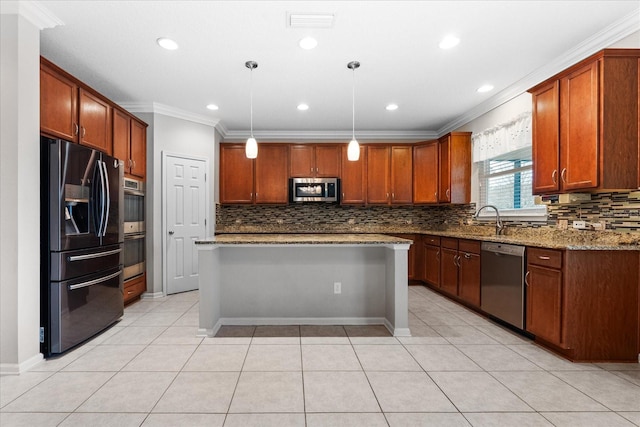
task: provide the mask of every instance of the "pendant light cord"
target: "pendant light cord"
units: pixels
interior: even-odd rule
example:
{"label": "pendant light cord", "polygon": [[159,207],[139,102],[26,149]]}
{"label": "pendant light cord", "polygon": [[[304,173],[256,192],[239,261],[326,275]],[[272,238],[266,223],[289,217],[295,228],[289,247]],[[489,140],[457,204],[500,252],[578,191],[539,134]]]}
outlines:
{"label": "pendant light cord", "polygon": [[253,127],[252,123],[253,119],[253,100],[252,87],[253,85],[252,80],[253,68],[250,68],[250,135],[253,139]]}
{"label": "pendant light cord", "polygon": [[352,140],[355,140],[355,66],[352,70],[353,72],[352,77],[353,75],[352,88]]}

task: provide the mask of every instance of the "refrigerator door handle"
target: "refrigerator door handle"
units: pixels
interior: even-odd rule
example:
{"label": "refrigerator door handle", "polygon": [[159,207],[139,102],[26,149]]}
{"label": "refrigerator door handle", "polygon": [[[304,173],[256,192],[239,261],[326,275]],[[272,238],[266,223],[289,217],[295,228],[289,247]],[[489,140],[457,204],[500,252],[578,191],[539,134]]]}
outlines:
{"label": "refrigerator door handle", "polygon": [[105,186],[103,188],[104,192],[103,200],[107,199],[104,206],[104,221],[101,236],[105,236],[106,235],[109,218],[109,214],[111,206],[108,173],[106,162],[102,161],[101,163],[104,174],[104,182]]}
{"label": "refrigerator door handle", "polygon": [[73,285],[69,285],[68,288],[70,291],[73,290],[86,287],[91,286],[107,281],[116,277],[123,273],[121,272],[123,271],[118,271],[118,272],[104,277],[80,283]]}
{"label": "refrigerator door handle", "polygon": [[113,250],[97,253],[83,255],[71,256],[68,257],[68,261],[71,262],[89,259],[99,258],[102,257],[115,254],[122,252],[122,249],[117,249]]}

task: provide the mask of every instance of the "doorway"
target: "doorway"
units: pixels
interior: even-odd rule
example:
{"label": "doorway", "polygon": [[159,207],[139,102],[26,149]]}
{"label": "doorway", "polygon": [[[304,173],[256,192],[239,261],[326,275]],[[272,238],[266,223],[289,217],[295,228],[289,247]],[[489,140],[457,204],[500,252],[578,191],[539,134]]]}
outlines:
{"label": "doorway", "polygon": [[207,173],[208,169],[208,160],[201,158],[163,152],[163,239],[165,290],[167,295],[198,289],[198,256],[195,241],[207,237],[208,191]]}

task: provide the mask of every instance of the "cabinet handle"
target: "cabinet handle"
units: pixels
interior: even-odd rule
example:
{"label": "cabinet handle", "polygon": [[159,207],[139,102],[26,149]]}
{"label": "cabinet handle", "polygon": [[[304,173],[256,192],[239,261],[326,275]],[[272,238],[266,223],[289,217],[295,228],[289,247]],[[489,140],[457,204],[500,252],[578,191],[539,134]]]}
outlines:
{"label": "cabinet handle", "polygon": [[343,200],[345,198],[345,194],[343,191],[342,196]]}
{"label": "cabinet handle", "polygon": [[135,168],[136,167],[136,163],[135,160],[132,160],[132,168]]}
{"label": "cabinet handle", "polygon": [[389,194],[387,191],[386,195],[387,201],[389,198]]}
{"label": "cabinet handle", "polygon": [[311,173],[313,173],[313,169],[315,168],[311,167],[310,170]]}
{"label": "cabinet handle", "polygon": [[392,199],[395,200],[395,194],[396,193],[392,192]]}
{"label": "cabinet handle", "polygon": [[320,172],[319,171],[319,168],[316,168],[316,173]]}
{"label": "cabinet handle", "polygon": [[464,254],[465,259],[469,259],[471,258],[471,254],[467,253]]}
{"label": "cabinet handle", "polygon": [[440,251],[439,249],[436,253],[436,260],[438,260],[439,262],[440,258]]}
{"label": "cabinet handle", "polygon": [[557,184],[557,169],[554,169],[552,173],[552,180],[554,184]]}
{"label": "cabinet handle", "polygon": [[84,127],[80,128],[82,129],[82,138],[85,138],[86,133],[86,129]]}
{"label": "cabinet handle", "polygon": [[79,125],[76,123],[74,123],[74,135],[78,135],[79,133]]}
{"label": "cabinet handle", "polygon": [[528,278],[530,274],[530,271],[527,271],[524,278],[525,285],[528,287],[529,285]]}
{"label": "cabinet handle", "polygon": [[133,291],[127,291],[128,296],[129,295],[133,294]]}
{"label": "cabinet handle", "polygon": [[131,168],[132,166],[132,160],[130,159],[128,159],[128,168]]}
{"label": "cabinet handle", "polygon": [[449,199],[450,197],[450,189],[447,189],[446,192],[446,198]]}
{"label": "cabinet handle", "polygon": [[539,256],[537,257],[541,260],[550,260],[550,257],[548,256]]}
{"label": "cabinet handle", "polygon": [[563,183],[566,183],[566,181],[565,177],[567,169],[565,168],[563,168],[561,174],[561,178]]}
{"label": "cabinet handle", "polygon": [[438,193],[436,192],[435,191],[434,195],[437,200],[438,197]]}

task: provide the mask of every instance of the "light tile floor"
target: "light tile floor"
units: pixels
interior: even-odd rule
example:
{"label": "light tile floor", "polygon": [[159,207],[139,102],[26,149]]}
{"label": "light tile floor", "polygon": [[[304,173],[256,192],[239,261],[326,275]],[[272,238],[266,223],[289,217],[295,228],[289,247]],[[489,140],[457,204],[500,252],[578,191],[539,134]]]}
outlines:
{"label": "light tile floor", "polygon": [[22,376],[0,376],[0,426],[21,426],[325,426],[627,426],[640,425],[640,366],[636,364],[575,364],[549,353],[526,339],[425,288],[413,286],[409,291],[411,337],[393,339],[383,327],[334,326],[225,327],[215,339],[195,337],[198,320],[198,292],[191,292],[154,300],[142,300],[126,308],[124,317],[118,324],[68,354],[45,361]]}

